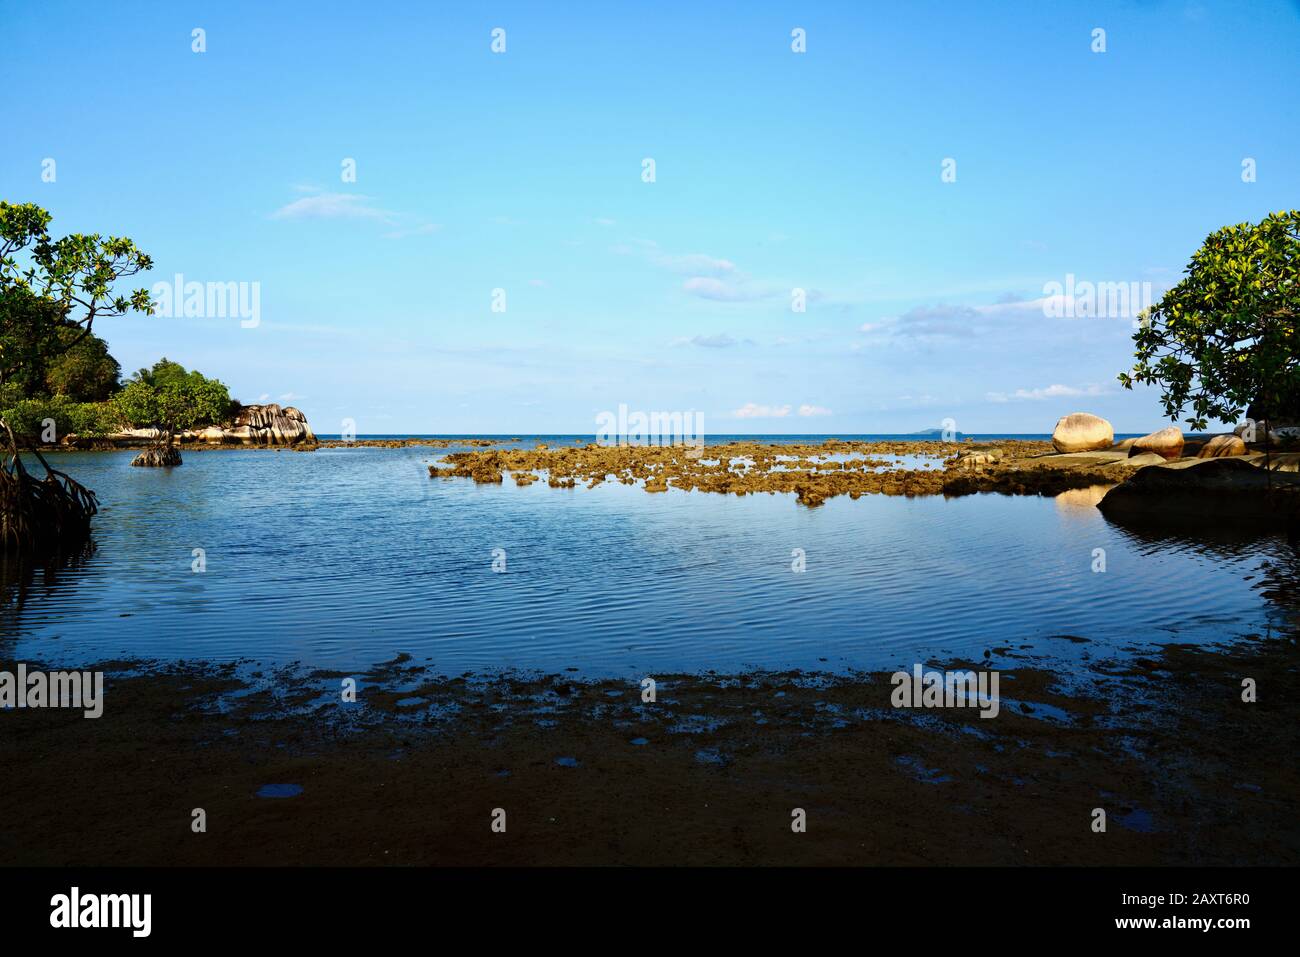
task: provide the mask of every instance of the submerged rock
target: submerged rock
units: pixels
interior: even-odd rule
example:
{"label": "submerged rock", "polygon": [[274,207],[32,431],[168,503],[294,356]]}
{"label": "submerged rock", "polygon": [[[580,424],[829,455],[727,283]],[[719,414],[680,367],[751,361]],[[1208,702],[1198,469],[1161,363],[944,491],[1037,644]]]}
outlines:
{"label": "submerged rock", "polygon": [[1114,440],[1114,429],[1106,419],[1087,413],[1077,412],[1063,417],[1058,420],[1052,435],[1052,443],[1058,452],[1078,452],[1110,449]]}

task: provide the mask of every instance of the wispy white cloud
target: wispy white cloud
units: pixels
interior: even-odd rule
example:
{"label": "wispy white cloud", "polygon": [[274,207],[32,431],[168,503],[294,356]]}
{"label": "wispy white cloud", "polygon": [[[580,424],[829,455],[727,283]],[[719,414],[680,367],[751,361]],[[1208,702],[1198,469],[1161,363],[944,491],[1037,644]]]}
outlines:
{"label": "wispy white cloud", "polygon": [[[736,303],[758,301],[787,293],[769,283],[760,282],[747,275],[730,259],[703,253],[678,254],[665,251],[653,240],[636,238],[617,244],[612,251],[621,255],[637,255],[653,266],[688,277],[682,284],[682,290],[690,296],[711,301]],[[821,294],[810,293],[808,299],[814,299]]]}
{"label": "wispy white cloud", "polygon": [[738,340],[725,333],[719,333],[711,335],[698,335],[687,340],[690,344],[707,348],[729,348],[738,345]]}
{"label": "wispy white cloud", "polygon": [[[638,255],[654,266],[688,276],[709,275],[713,276],[732,275],[737,273],[736,264],[730,260],[702,253],[691,253],[683,254],[666,252],[655,240],[634,238],[613,246],[613,252],[622,255]],[[608,224],[614,224],[611,219]]]}
{"label": "wispy white cloud", "polygon": [[1056,398],[1095,396],[1106,394],[1106,390],[1098,385],[1092,385],[1081,389],[1060,384],[1054,384],[1044,388],[1026,389],[1019,389],[1012,393],[998,392],[990,392],[986,394],[987,401],[998,403],[1018,401],[1041,401]]}
{"label": "wispy white cloud", "polygon": [[[859,326],[859,331],[882,340],[956,341],[980,337],[1000,331],[1007,333],[1025,330],[1026,323],[1089,317],[1098,313],[1096,304],[1077,295],[1065,294],[1044,295],[1036,298],[1024,298],[1014,293],[1004,293],[993,303],[974,305],[958,303],[940,303],[916,306],[902,313],[866,322]],[[1136,308],[1108,309],[1117,320],[1130,318]]]}
{"label": "wispy white cloud", "polygon": [[807,403],[799,405],[796,410],[791,404],[773,405],[759,404],[750,402],[730,413],[732,417],[746,419],[779,418],[786,418],[795,410],[800,417],[818,417],[834,415],[831,409]]}
{"label": "wispy white cloud", "polygon": [[685,281],[682,287],[685,292],[698,298],[723,302],[747,302],[770,297],[773,293],[744,281],[731,281],[705,276],[695,276]]}
{"label": "wispy white cloud", "polygon": [[292,201],[271,213],[272,219],[355,219],[372,220],[391,224],[395,222],[396,214],[369,204],[371,198],[360,194],[317,192]]}
{"label": "wispy white cloud", "polygon": [[762,418],[783,418],[789,415],[792,407],[788,404],[780,406],[761,405],[749,402],[731,413],[732,417],[745,419]]}
{"label": "wispy white cloud", "polygon": [[295,184],[293,189],[305,195],[282,206],[271,213],[270,218],[278,220],[346,220],[376,222],[391,227],[381,238],[400,239],[434,233],[442,228],[440,224],[422,222],[410,215],[382,208],[374,204],[373,199],[363,194],[329,192],[310,185]]}

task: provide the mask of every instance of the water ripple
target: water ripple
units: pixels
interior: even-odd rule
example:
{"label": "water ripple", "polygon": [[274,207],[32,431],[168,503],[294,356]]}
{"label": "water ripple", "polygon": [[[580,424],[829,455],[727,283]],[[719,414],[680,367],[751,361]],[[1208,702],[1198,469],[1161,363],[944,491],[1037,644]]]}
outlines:
{"label": "water ripple", "polygon": [[[1113,654],[1144,640],[1216,641],[1276,626],[1282,612],[1260,596],[1284,555],[1277,539],[1214,543],[1134,534],[1106,523],[1086,493],[1055,500],[984,495],[955,499],[839,498],[807,510],[786,494],[731,497],[674,491],[653,495],[618,484],[569,490],[428,479],[424,466],[442,450],[360,449],[312,453],[241,451],[191,453],[176,472],[128,468],[129,453],[75,454],[59,461],[101,495],[94,554],[74,567],[32,577],[19,604],[11,591],[0,620],[13,654],[69,664],[115,656],[224,659],[247,657],[356,670],[404,652],[448,672],[501,667],[612,673],[763,667],[895,667],[942,654],[978,657],[988,647],[1043,642],[1062,634],[1085,636],[1090,644],[1053,649],[1059,653]],[[506,572],[492,572],[493,549],[505,549]],[[207,571],[192,572],[193,549],[203,549]],[[792,571],[793,549],[804,549],[806,571]],[[1094,549],[1105,549],[1106,570],[1094,573]]]}

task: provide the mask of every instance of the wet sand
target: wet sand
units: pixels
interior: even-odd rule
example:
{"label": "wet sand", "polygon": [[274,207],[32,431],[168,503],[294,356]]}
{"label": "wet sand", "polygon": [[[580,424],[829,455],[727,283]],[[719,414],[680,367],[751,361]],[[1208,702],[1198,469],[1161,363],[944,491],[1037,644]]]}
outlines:
{"label": "wet sand", "polygon": [[[342,674],[238,665],[107,663],[105,713],[96,721],[63,709],[0,712],[5,787],[0,789],[0,860],[19,865],[419,864],[426,865],[651,864],[655,865],[1290,864],[1300,863],[1300,720],[1295,638],[1252,640],[1218,652],[1179,645],[1125,663],[1093,657],[1055,673],[1025,648],[991,648],[988,662],[929,662],[934,668],[996,668],[1001,674],[1001,712],[983,720],[974,709],[892,709],[887,674],[658,675],[657,702],[642,703],[640,681],[508,674],[445,677],[401,656],[360,676],[357,703],[341,702]],[[258,790],[273,783],[299,786],[294,797],[257,797]],[[1241,678],[1258,681],[1258,703],[1241,702]],[[1086,639],[1063,636],[1052,641],[1087,656]],[[192,809],[206,810],[207,833],[191,832]],[[1106,834],[1090,829],[1096,807],[1108,810]],[[506,809],[506,834],[491,831],[493,808]],[[807,833],[790,830],[794,807],[807,812]]]}

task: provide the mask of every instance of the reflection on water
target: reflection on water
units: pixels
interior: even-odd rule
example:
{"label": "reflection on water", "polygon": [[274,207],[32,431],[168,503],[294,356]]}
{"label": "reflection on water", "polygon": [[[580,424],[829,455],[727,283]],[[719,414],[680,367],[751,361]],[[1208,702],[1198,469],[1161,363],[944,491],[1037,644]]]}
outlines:
{"label": "reflection on water", "polygon": [[[834,498],[818,509],[801,508],[790,495],[725,496],[675,490],[653,495],[618,483],[569,490],[429,478],[424,465],[452,450],[353,448],[304,453],[245,450],[190,453],[178,470],[131,469],[129,452],[67,455],[60,462],[101,496],[94,554],[62,569],[17,573],[0,617],[4,653],[66,665],[111,657],[257,659],[355,670],[404,652],[445,672],[510,667],[622,674],[748,667],[893,668],[944,656],[981,657],[983,649],[1030,644],[1060,656],[1123,654],[1146,640],[1219,641],[1279,627],[1295,592],[1295,557],[1277,530],[1156,528],[1114,524],[1091,505],[1095,489],[1050,498],[1001,496]],[[493,549],[505,550],[506,572],[493,573]],[[1096,548],[1106,549],[1105,573],[1092,571]],[[193,572],[194,549],[203,548],[207,570]],[[806,571],[792,570],[794,549],[804,550]],[[1058,635],[1086,636],[1086,644],[1055,640]]]}
{"label": "reflection on water", "polygon": [[1055,504],[1062,510],[1083,508],[1094,509],[1104,496],[1114,486],[1106,484],[1068,490],[1057,494],[1054,498]]}
{"label": "reflection on water", "polygon": [[74,576],[95,551],[94,541],[86,541],[72,552],[36,560],[30,558],[0,554],[0,636],[13,634],[19,626],[24,605],[29,601],[41,602],[49,596],[58,594],[61,580]]}
{"label": "reflection on water", "polygon": [[1265,601],[1282,613],[1293,627],[1300,619],[1300,548],[1297,544],[1293,521],[1290,526],[1282,516],[1253,513],[1223,513],[1208,507],[1202,514],[1190,516],[1185,513],[1163,513],[1156,507],[1145,513],[1107,516],[1107,520],[1139,555],[1155,555],[1176,551],[1195,551],[1239,571],[1243,581]]}

